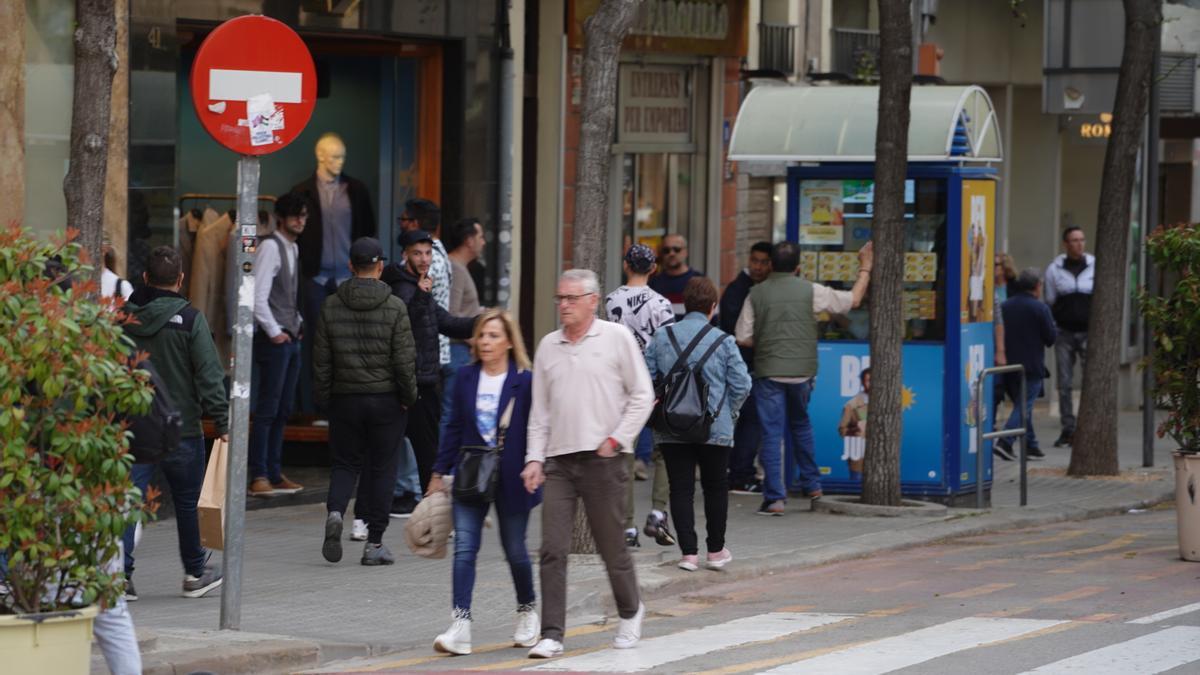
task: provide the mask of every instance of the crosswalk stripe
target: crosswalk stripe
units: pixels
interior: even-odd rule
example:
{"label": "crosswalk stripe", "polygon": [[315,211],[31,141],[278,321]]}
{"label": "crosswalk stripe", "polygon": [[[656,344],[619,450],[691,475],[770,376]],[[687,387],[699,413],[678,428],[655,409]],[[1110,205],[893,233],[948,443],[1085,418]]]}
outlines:
{"label": "crosswalk stripe", "polygon": [[1159,673],[1200,660],[1200,627],[1182,626],[1171,628],[1065,659],[1028,671],[1028,675],[1053,675],[1075,673],[1115,672],[1134,672],[1145,675]]}
{"label": "crosswalk stripe", "polygon": [[612,672],[630,672],[648,670],[669,663],[732,647],[774,639],[851,619],[854,615],[844,614],[791,613],[768,613],[640,641],[636,648],[627,650],[607,649],[590,654],[553,661],[525,670],[547,671],[562,670]]}
{"label": "crosswalk stripe", "polygon": [[1194,603],[1188,605],[1164,611],[1129,621],[1126,623],[1135,624],[1149,624],[1158,623],[1174,617],[1198,611],[1200,611],[1200,603]]}
{"label": "crosswalk stripe", "polygon": [[908,667],[957,652],[1021,636],[1064,623],[1064,621],[1024,619],[1002,619],[974,617],[957,620],[833,652],[822,656],[785,665],[765,672],[774,675],[821,673],[837,673],[843,675],[884,673]]}

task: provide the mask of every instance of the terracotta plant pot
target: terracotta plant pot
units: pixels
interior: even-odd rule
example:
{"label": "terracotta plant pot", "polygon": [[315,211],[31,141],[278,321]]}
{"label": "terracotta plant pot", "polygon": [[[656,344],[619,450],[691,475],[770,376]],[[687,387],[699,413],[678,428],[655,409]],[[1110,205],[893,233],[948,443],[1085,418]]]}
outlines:
{"label": "terracotta plant pot", "polygon": [[68,675],[88,675],[90,664],[93,620],[99,611],[95,605],[76,610],[32,614],[0,615],[0,663],[4,672],[19,673],[50,673]]}

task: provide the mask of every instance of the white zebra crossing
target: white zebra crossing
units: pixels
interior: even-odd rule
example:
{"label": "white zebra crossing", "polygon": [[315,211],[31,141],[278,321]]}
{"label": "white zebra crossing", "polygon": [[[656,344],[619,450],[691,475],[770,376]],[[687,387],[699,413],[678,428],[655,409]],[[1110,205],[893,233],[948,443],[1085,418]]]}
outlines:
{"label": "white zebra crossing", "polygon": [[1178,626],[1088,652],[1039,667],[1024,675],[1055,675],[1077,673],[1137,673],[1141,675],[1153,675],[1200,660],[1200,627]]}
{"label": "white zebra crossing", "polygon": [[773,639],[844,621],[854,616],[846,614],[770,613],[735,620],[716,625],[643,640],[636,648],[627,650],[607,649],[589,654],[549,662],[526,670],[552,671],[561,670],[604,672],[634,672],[648,670],[670,663],[720,650]]}
{"label": "white zebra crossing", "polygon": [[1130,621],[1127,623],[1144,625],[1158,623],[1179,616],[1195,612],[1200,610],[1200,603],[1195,603],[1153,614]]}

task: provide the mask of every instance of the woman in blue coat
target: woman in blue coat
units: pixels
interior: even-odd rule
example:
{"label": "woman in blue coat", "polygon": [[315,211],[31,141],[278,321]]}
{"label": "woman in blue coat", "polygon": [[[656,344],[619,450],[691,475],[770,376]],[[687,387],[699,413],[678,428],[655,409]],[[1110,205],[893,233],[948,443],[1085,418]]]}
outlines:
{"label": "woman in blue coat", "polygon": [[[532,647],[540,637],[540,624],[536,609],[532,566],[525,540],[530,511],[541,501],[541,492],[527,493],[520,475],[525,463],[527,428],[532,396],[532,372],[519,327],[506,311],[493,309],[483,313],[476,322],[472,350],[475,362],[461,368],[456,374],[449,420],[441,442],[427,494],[446,489],[442,476],[453,472],[463,446],[496,446],[500,423],[508,406],[512,405],[511,417],[504,435],[495,505],[501,540],[516,588],[517,626],[513,637],[515,646]],[[435,639],[434,650],[452,654],[471,654],[471,602],[482,527],[491,505],[465,503],[455,500],[453,506],[455,545],[453,568],[453,610],[451,627]]]}

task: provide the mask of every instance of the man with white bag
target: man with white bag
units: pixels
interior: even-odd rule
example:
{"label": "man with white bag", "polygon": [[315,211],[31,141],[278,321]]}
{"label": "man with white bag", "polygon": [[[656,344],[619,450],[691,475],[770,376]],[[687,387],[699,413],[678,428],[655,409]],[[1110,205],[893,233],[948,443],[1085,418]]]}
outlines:
{"label": "man with white bag", "polygon": [[[206,318],[179,293],[184,278],[180,253],[168,246],[160,246],[152,251],[145,265],[144,286],[137,289],[124,307],[136,321],[124,327],[126,334],[133,338],[137,350],[146,352],[182,416],[179,447],[158,464],[172,494],[181,560],[185,573],[182,585],[182,596],[198,599],[221,585],[222,575],[219,565],[208,563],[209,552],[201,545],[197,506],[206,467],[201,414],[212,418],[217,433],[227,442],[228,426],[228,401],[223,382],[224,375]],[[137,600],[132,581],[134,565],[133,534],[130,530],[125,539],[126,600]],[[135,483],[144,493],[154,470],[154,464],[134,464],[132,473]]]}

